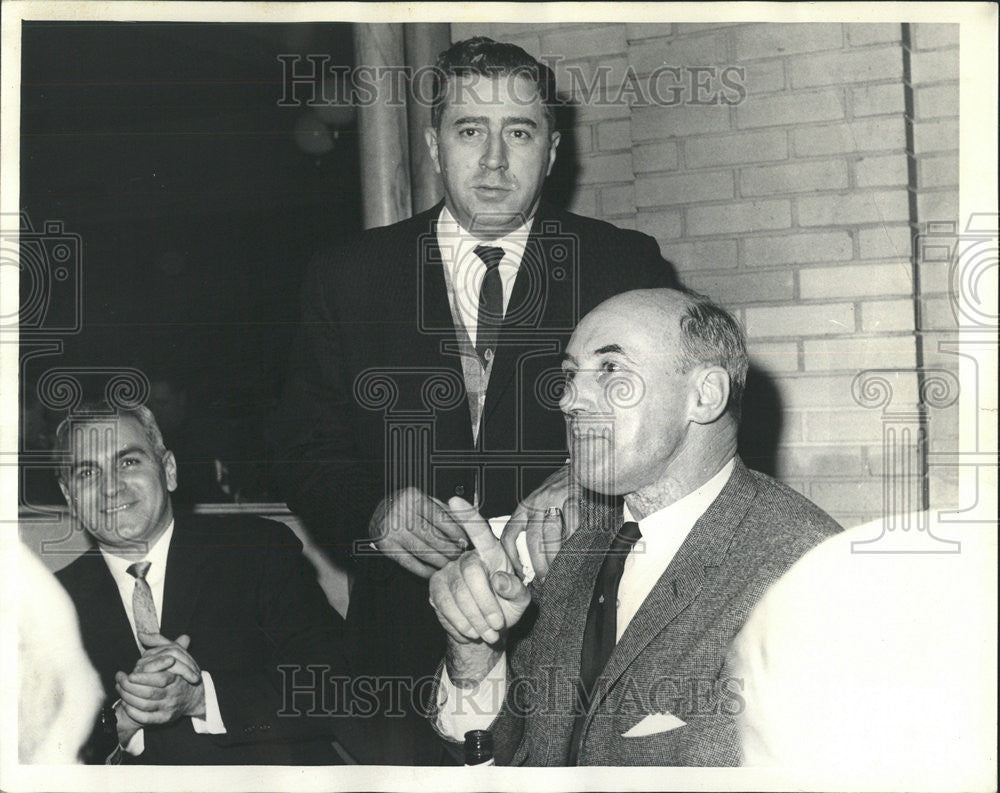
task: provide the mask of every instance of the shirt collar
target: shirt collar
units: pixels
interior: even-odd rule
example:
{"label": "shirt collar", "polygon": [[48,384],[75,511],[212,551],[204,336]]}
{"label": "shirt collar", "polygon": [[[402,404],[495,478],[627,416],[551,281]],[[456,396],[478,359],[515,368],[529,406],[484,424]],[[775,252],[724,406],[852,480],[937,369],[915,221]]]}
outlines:
{"label": "shirt collar", "polygon": [[[735,457],[729,460],[716,474],[701,486],[677,501],[649,515],[639,522],[640,530],[645,540],[669,530],[674,531],[688,531],[705,512],[718,496],[729,479],[735,466]],[[636,520],[625,503],[623,516],[625,522]]]}
{"label": "shirt collar", "polygon": [[444,205],[439,216],[437,230],[439,238],[453,239],[457,240],[462,248],[470,245],[474,247],[480,245],[502,247],[506,251],[512,248],[522,250],[526,244],[534,218],[530,218],[523,224],[502,237],[492,240],[480,240],[473,235],[458,222],[450,212],[446,205]]}
{"label": "shirt collar", "polygon": [[174,528],[174,521],[172,520],[162,535],[156,540],[142,559],[126,558],[108,552],[104,548],[100,548],[103,557],[113,575],[117,580],[124,576],[128,576],[127,568],[137,561],[147,561],[151,562],[150,575],[155,581],[164,576],[167,557]]}

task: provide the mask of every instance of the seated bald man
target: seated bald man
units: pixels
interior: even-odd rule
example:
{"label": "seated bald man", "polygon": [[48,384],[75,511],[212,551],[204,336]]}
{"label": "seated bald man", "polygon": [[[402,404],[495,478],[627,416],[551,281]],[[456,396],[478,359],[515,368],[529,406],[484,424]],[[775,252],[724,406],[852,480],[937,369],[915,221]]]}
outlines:
{"label": "seated bald man", "polygon": [[[437,697],[436,726],[444,737],[455,742],[469,729],[492,729],[498,763],[516,765],[739,765],[739,745],[733,716],[742,708],[739,682],[722,675],[727,647],[766,588],[810,548],[841,529],[834,520],[798,493],[765,475],[747,469],[737,455],[737,434],[748,361],[743,331],[727,311],[698,295],[666,289],[626,292],[599,305],[580,322],[569,343],[563,365],[566,383],[560,406],[566,420],[572,481],[587,490],[576,530],[566,538],[558,509],[528,516],[525,544],[535,577],[528,587],[505,549],[482,518],[457,497],[449,502],[475,546],[431,577],[431,601],[449,638]],[[524,638],[512,639],[531,602],[538,611]]]}

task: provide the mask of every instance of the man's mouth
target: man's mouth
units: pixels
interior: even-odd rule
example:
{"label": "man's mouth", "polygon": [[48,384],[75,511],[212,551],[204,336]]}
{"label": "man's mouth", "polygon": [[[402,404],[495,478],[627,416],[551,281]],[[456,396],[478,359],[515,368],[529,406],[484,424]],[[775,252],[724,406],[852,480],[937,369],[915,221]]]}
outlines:
{"label": "man's mouth", "polygon": [[120,513],[129,509],[134,506],[135,502],[129,502],[129,503],[118,505],[114,507],[105,508],[103,511],[107,515]]}
{"label": "man's mouth", "polygon": [[613,436],[613,426],[608,424],[600,425],[587,425],[571,424],[569,427],[569,434],[573,441],[592,440],[596,440],[611,441]]}
{"label": "man's mouth", "polygon": [[504,196],[512,192],[512,188],[499,185],[477,185],[473,187],[476,192],[482,195],[496,197]]}

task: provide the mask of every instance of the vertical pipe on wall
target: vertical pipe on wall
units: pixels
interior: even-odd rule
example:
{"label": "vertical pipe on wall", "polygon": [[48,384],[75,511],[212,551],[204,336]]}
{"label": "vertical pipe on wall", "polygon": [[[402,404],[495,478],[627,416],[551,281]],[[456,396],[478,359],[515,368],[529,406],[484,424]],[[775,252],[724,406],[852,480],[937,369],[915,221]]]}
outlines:
{"label": "vertical pipe on wall", "polygon": [[363,221],[365,228],[387,225],[409,217],[411,212],[409,157],[406,104],[406,81],[402,67],[404,63],[404,37],[402,24],[359,24],[354,25],[355,66],[364,70],[372,91],[372,101],[363,103],[358,109],[358,127],[361,170]]}
{"label": "vertical pipe on wall", "polygon": [[424,139],[424,131],[431,123],[430,100],[432,96],[432,73],[427,67],[433,66],[439,54],[451,44],[451,26],[447,23],[409,23],[404,25],[406,64],[413,78],[407,109],[409,133],[409,144],[412,205],[415,214],[435,205],[444,196],[440,175],[436,172]]}

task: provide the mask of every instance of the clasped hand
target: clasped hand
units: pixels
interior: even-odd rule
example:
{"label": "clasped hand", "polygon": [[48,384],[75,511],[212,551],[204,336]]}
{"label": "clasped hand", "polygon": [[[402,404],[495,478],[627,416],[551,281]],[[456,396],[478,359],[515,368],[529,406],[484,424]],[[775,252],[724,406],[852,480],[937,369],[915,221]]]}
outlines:
{"label": "clasped hand", "polygon": [[203,717],[205,713],[205,696],[200,667],[188,651],[191,639],[183,634],[174,642],[159,634],[140,633],[139,637],[145,649],[131,673],[117,672],[115,676],[116,686],[125,714],[141,726],[165,724],[185,716]]}
{"label": "clasped hand", "polygon": [[514,625],[522,616],[530,601],[530,594],[515,572],[514,565],[493,533],[488,523],[470,504],[459,498],[451,498],[448,507],[460,523],[474,547],[433,574],[430,580],[430,602],[448,636],[458,644],[482,643],[495,645],[501,641],[501,633]]}

